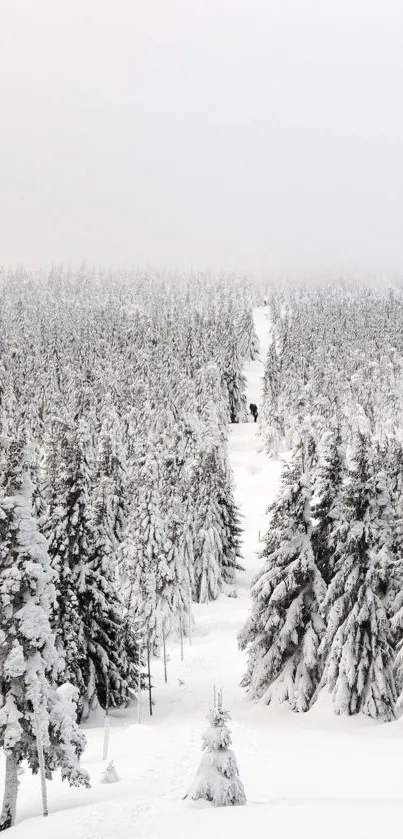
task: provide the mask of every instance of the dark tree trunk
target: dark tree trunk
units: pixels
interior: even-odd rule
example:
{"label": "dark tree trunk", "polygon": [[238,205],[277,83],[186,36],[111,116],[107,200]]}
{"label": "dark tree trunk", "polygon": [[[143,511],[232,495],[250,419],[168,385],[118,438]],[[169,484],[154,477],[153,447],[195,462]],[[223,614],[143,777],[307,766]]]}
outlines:
{"label": "dark tree trunk", "polygon": [[7,829],[15,824],[18,787],[18,762],[14,755],[11,753],[6,755],[6,766],[5,785],[2,812],[0,818],[0,831]]}

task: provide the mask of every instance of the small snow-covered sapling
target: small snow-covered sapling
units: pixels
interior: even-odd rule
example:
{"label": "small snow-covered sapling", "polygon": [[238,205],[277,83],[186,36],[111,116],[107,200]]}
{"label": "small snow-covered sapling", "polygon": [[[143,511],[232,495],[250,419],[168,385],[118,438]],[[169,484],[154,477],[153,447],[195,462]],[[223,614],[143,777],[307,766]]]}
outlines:
{"label": "small snow-covered sapling", "polygon": [[113,761],[110,761],[102,775],[101,782],[104,783],[115,783],[120,780],[119,776],[115,767]]}
{"label": "small snow-covered sapling", "polygon": [[228,711],[222,708],[220,692],[218,705],[208,712],[207,717],[210,724],[203,736],[203,747],[204,753],[194,782],[189,792],[189,796],[194,800],[203,799],[211,802],[215,806],[222,806],[243,805],[247,803],[243,784],[240,778],[236,759],[233,751],[229,748],[231,744],[231,735],[226,723],[230,716]]}

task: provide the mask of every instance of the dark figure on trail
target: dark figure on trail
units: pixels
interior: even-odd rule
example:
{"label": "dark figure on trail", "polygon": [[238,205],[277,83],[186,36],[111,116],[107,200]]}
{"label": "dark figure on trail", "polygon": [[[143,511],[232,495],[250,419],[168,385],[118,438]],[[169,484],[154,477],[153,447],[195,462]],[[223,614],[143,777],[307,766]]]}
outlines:
{"label": "dark figure on trail", "polygon": [[254,419],[254,422],[256,422],[258,417],[258,410],[256,404],[252,403],[250,403],[249,408],[252,415]]}

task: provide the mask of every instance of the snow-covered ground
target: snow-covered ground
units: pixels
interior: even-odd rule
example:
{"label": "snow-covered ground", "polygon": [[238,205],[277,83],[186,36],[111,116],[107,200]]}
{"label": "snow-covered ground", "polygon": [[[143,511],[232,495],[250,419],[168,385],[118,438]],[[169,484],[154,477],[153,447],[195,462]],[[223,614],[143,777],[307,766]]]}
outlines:
{"label": "snow-covered ground", "polygon": [[[379,724],[363,718],[340,719],[333,715],[327,695],[306,715],[295,715],[282,706],[270,708],[250,702],[239,685],[245,666],[244,654],[237,650],[236,636],[248,612],[250,578],[258,566],[259,531],[263,535],[266,525],[265,511],[276,490],[281,464],[269,460],[260,449],[257,425],[251,422],[230,428],[230,453],[236,481],[236,496],[244,517],[244,572],[238,575],[238,599],[223,596],[212,604],[194,607],[196,623],[191,646],[187,641],[183,663],[178,644],[169,647],[168,684],[164,684],[162,663],[152,662],[155,704],[152,719],[148,714],[145,695],[141,723],[137,723],[137,708],[112,716],[109,758],[113,760],[121,779],[118,784],[101,784],[103,731],[101,718],[86,729],[88,744],[83,763],[91,774],[92,790],[72,789],[55,779],[48,787],[50,816],[45,820],[41,816],[39,779],[27,773],[22,774],[18,805],[18,823],[8,835],[28,839],[104,839],[108,837],[156,839],[200,839],[229,836],[235,839],[264,834],[275,839],[341,839],[373,839],[399,833],[403,817],[403,723]],[[223,690],[224,703],[232,715],[233,745],[249,803],[244,807],[215,809],[207,804],[182,799],[197,770],[201,754],[200,737],[206,725],[205,714],[211,705],[213,684]],[[260,402],[262,362],[258,360],[248,365],[248,402]],[[254,312],[264,360],[268,326],[264,308]],[[2,785],[4,766],[0,759],[0,789]]]}

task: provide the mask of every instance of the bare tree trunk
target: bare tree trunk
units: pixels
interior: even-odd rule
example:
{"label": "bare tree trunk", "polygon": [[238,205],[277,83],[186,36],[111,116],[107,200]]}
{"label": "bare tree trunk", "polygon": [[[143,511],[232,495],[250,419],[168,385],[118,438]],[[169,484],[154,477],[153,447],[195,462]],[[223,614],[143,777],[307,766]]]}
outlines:
{"label": "bare tree trunk", "polygon": [[2,812],[0,818],[0,831],[4,830],[15,824],[18,787],[18,763],[13,753],[6,754],[6,766],[5,785]]}
{"label": "bare tree trunk", "polygon": [[163,635],[163,653],[164,673],[164,678],[166,684],[167,682],[167,666],[166,645],[166,641],[164,633]]}
{"label": "bare tree trunk", "polygon": [[43,811],[43,815],[44,817],[48,816],[47,791],[46,786],[46,773],[44,756],[42,734],[40,726],[38,705],[35,701],[34,710],[35,717],[36,739],[39,769],[41,783],[41,787]]}
{"label": "bare tree trunk", "polygon": [[152,700],[151,674],[150,663],[150,642],[148,639],[147,644],[147,659],[148,677],[148,681],[149,703],[149,711],[151,717],[153,715]]}
{"label": "bare tree trunk", "polygon": [[137,695],[138,707],[137,712],[138,710],[138,716],[137,721],[140,725],[141,719],[141,648],[139,644],[138,649],[138,654],[139,658],[138,665],[138,691]]}
{"label": "bare tree trunk", "polygon": [[183,633],[183,610],[181,605],[180,610],[180,645],[181,661],[183,662],[184,658],[184,654]]}
{"label": "bare tree trunk", "polygon": [[105,707],[104,731],[103,754],[103,760],[107,760],[109,745],[110,726],[109,707],[109,698],[110,694],[109,687],[109,678],[107,672],[105,675],[106,698]]}

